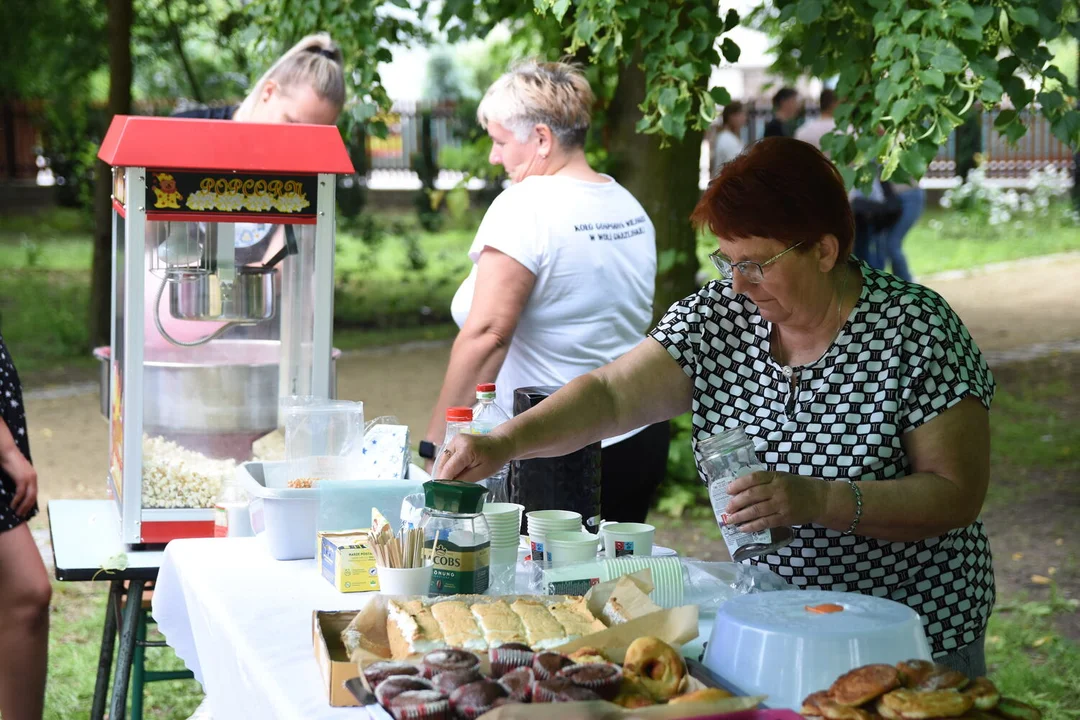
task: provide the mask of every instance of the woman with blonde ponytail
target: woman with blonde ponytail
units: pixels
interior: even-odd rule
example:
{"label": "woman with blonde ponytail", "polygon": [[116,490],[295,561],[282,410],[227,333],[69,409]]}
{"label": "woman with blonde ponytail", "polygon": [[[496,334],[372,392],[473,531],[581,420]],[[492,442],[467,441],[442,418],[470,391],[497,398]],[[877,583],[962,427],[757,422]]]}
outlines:
{"label": "woman with blonde ponytail", "polygon": [[[177,113],[173,117],[196,119],[227,120],[255,123],[296,123],[334,125],[345,103],[345,89],[342,52],[326,32],[305,36],[276,61],[258,80],[240,105],[198,109]],[[244,222],[235,224],[236,262],[243,265],[265,262],[283,245],[283,234],[279,225]],[[221,323],[173,319],[165,308],[158,315],[168,335],[182,343],[206,337],[221,327]],[[279,339],[279,327],[272,323],[261,323],[257,325],[232,327],[223,338]],[[147,348],[169,348],[169,343],[153,322],[153,293],[147,293],[147,309],[144,328]],[[147,271],[146,278],[147,287],[156,287],[161,281]]]}
{"label": "woman with blonde ponytail", "polygon": [[304,37],[283,55],[260,77],[239,107],[202,108],[175,114],[176,117],[211,119],[229,119],[245,122],[268,123],[284,123],[335,124],[345,102],[345,88],[342,53],[327,33],[318,33]]}

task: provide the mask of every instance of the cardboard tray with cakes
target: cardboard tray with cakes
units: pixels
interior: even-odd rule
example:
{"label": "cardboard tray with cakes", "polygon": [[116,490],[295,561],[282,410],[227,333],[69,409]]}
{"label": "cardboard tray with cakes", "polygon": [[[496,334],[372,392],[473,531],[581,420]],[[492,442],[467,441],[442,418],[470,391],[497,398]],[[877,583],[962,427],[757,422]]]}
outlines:
{"label": "cardboard tray with cakes", "polygon": [[594,586],[586,596],[522,596],[376,597],[350,621],[340,638],[360,676],[345,683],[359,704],[378,703],[394,717],[427,720],[482,717],[488,720],[547,719],[551,703],[566,703],[559,712],[572,711],[575,718],[640,718],[650,720],[693,718],[756,708],[763,697],[741,697],[717,684],[708,673],[691,673],[677,649],[698,636],[698,613],[696,605],[664,610],[649,601],[651,577],[648,571]]}

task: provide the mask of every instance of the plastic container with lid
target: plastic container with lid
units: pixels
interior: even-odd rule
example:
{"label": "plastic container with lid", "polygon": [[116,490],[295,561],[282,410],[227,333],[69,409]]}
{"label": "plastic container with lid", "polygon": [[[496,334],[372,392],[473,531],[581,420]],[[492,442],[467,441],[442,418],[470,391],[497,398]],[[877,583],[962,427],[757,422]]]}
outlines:
{"label": "plastic container with lid", "polygon": [[802,699],[813,692],[826,689],[841,675],[857,667],[873,663],[893,664],[908,659],[931,659],[931,652],[918,614],[907,605],[870,595],[814,590],[737,595],[721,605],[716,616],[704,660],[707,667],[746,693],[768,695],[765,705],[775,708],[800,709]]}
{"label": "plastic container with lid", "polygon": [[429,593],[436,595],[481,594],[488,590],[490,570],[490,532],[488,522],[482,512],[487,490],[478,484],[453,481],[429,481],[424,484],[425,503],[421,523],[425,539],[425,551],[433,567]]}
{"label": "plastic container with lid", "polygon": [[718,524],[733,561],[739,562],[748,558],[768,553],[790,544],[794,537],[791,527],[774,528],[746,534],[726,522],[726,508],[731,498],[727,491],[728,484],[740,477],[767,469],[765,465],[758,462],[753,442],[740,427],[717,433],[696,443],[699,466],[706,479],[710,501]]}

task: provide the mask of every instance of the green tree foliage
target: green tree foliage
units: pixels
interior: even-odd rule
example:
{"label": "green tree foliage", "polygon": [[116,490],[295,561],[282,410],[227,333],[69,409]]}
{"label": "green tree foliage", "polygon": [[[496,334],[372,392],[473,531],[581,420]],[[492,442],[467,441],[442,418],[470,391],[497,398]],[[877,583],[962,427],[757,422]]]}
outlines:
{"label": "green tree foliage", "polygon": [[838,3],[818,0],[777,0],[762,14],[764,28],[779,38],[777,68],[789,75],[802,74],[838,78],[837,90],[844,100],[835,113],[839,127],[854,126],[855,135],[835,134],[822,142],[851,182],[856,171],[860,183],[869,179],[870,162],[880,161],[883,177],[921,178],[939,147],[976,107],[1003,108],[996,118],[996,129],[1014,141],[1025,134],[1024,114],[1037,111],[1049,118],[1054,135],[1074,147],[1080,146],[1080,114],[1075,105],[1077,87],[1054,63],[1049,43],[1065,34],[1080,35],[1080,5],[1074,0],[997,0],[973,3],[963,0],[847,0]]}

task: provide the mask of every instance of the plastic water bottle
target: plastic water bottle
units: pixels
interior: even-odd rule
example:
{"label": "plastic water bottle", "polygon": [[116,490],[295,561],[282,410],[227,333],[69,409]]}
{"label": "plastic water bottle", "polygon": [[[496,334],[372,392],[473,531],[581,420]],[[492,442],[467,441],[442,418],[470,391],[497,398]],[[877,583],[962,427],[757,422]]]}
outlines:
{"label": "plastic water bottle", "polygon": [[[487,434],[511,418],[496,403],[496,385],[492,383],[478,384],[476,390],[477,403],[472,410],[473,414],[472,429],[473,433],[480,435]],[[506,464],[496,473],[482,482],[489,490],[491,502],[509,502],[508,476],[510,464]]]}
{"label": "plastic water bottle", "polygon": [[464,433],[472,433],[473,409],[466,407],[448,407],[446,414],[446,431],[444,439],[437,452],[431,475],[432,479],[442,479],[441,472],[444,456],[443,451],[455,436]]}

